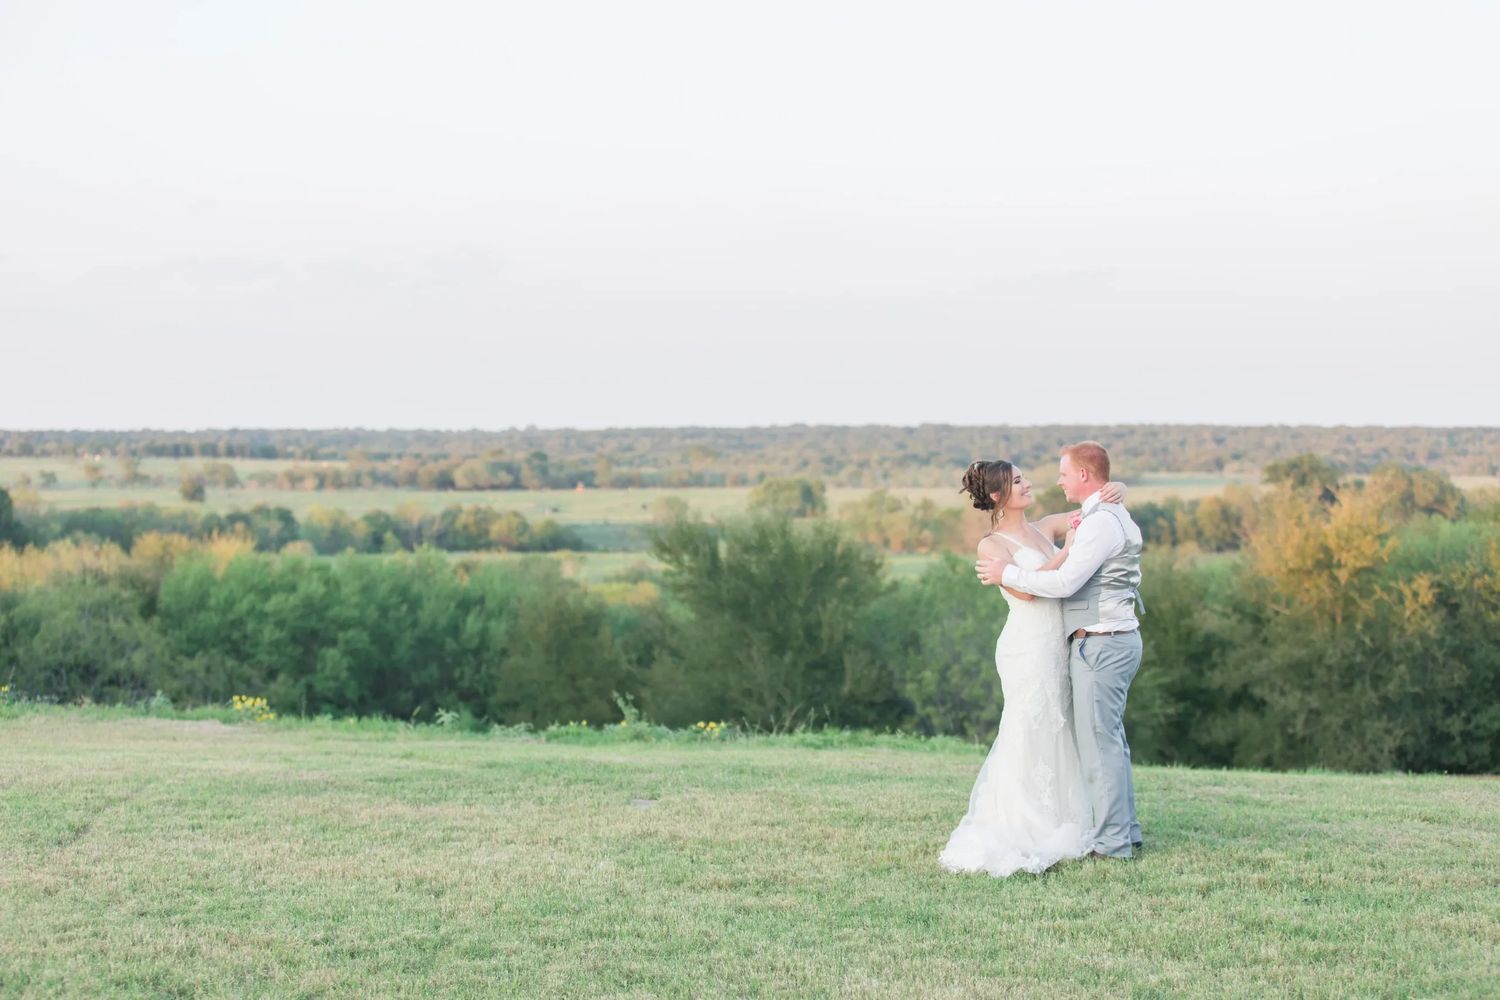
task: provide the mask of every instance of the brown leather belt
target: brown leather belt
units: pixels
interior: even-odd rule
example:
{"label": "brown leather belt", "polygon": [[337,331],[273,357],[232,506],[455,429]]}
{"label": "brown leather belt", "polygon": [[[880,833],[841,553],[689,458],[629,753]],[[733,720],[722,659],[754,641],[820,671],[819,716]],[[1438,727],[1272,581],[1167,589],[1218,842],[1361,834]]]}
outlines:
{"label": "brown leather belt", "polygon": [[1111,636],[1131,634],[1135,633],[1138,629],[1134,629],[1111,631],[1088,631],[1082,628],[1080,628],[1073,632],[1071,637],[1075,639],[1080,639],[1086,637],[1092,637]]}

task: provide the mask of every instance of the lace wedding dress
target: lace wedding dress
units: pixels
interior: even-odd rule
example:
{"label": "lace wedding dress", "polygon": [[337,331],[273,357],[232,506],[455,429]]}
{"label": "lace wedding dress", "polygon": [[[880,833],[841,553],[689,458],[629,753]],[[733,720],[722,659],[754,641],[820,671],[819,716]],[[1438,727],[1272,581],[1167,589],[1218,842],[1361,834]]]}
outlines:
{"label": "lace wedding dress", "polygon": [[[998,735],[977,777],[966,813],[940,856],[940,863],[950,871],[984,871],[999,878],[1021,870],[1038,874],[1061,860],[1085,856],[1089,850],[1090,808],[1074,741],[1067,646],[1063,631],[1060,601],[1051,599],[1019,600],[1003,590],[1010,611],[996,646],[996,663],[1005,700]],[[1023,568],[1036,568],[1048,561],[1038,549],[1019,544],[1014,561]]]}

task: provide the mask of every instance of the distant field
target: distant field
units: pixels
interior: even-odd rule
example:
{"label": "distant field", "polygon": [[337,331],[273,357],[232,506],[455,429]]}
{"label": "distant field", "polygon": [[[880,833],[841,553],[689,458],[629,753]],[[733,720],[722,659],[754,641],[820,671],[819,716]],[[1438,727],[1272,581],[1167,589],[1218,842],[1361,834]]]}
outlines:
{"label": "distant field", "polygon": [[[678,498],[703,517],[722,518],[746,511],[750,488],[689,488],[473,491],[434,491],[387,489],[320,491],[208,487],[206,501],[197,508],[222,513],[263,503],[290,509],[299,517],[314,506],[341,508],[356,517],[371,510],[392,510],[410,504],[430,513],[452,505],[480,505],[518,511],[534,522],[549,517],[574,529],[589,549],[637,554],[648,546],[646,532],[659,499]],[[165,460],[143,461],[143,473],[168,477],[170,486],[119,487],[108,483],[92,489],[83,481],[80,464],[0,457],[0,484],[12,484],[24,474],[37,483],[44,468],[58,475],[58,486],[37,491],[43,504],[61,510],[149,503],[168,508],[184,507],[175,484],[185,466]],[[1246,477],[1176,474],[1144,475],[1130,488],[1129,501],[1139,503],[1174,497],[1192,498],[1216,494],[1230,484],[1249,482]],[[968,510],[972,538],[984,532],[983,515],[971,510],[956,488],[893,487],[888,492],[912,503],[928,499],[938,505]],[[868,489],[832,488],[828,490],[828,504],[833,511],[869,496]],[[928,557],[899,557],[889,568],[896,577],[920,572]],[[242,475],[251,468],[286,465],[282,463],[237,462]],[[107,461],[106,469],[112,473],[116,467]]]}
{"label": "distant field", "polygon": [[[264,503],[288,508],[299,513],[314,505],[343,508],[353,514],[410,504],[432,511],[454,504],[481,504],[522,513],[529,518],[551,517],[568,524],[649,523],[654,502],[663,497],[678,497],[707,517],[731,515],[745,510],[750,488],[674,488],[562,490],[522,490],[474,492],[387,489],[319,491],[250,488],[222,489],[210,487],[203,507],[220,512]],[[84,479],[81,462],[53,459],[0,457],[0,486],[12,486],[25,475],[36,484],[45,470],[58,476],[57,486],[38,491],[43,502],[61,510],[139,502],[182,507],[176,484],[182,474],[200,467],[201,463],[162,459],[143,460],[141,472],[166,480],[162,486],[121,487],[110,483],[91,488]],[[1254,482],[1254,477],[1175,473],[1143,475],[1131,483],[1130,499],[1136,502],[1158,501],[1173,496],[1189,499],[1215,494],[1232,484]],[[909,500],[930,499],[940,505],[963,505],[956,484],[953,488],[891,487],[889,492]],[[255,471],[278,471],[293,463],[283,461],[232,461],[242,478]],[[870,489],[830,488],[827,495],[832,509],[867,496]],[[118,462],[110,458],[102,464],[107,476],[118,473]],[[1036,472],[1039,486],[1051,483],[1050,469]]]}
{"label": "distant field", "polygon": [[[372,510],[392,510],[410,504],[430,513],[451,505],[481,505],[520,512],[533,522],[548,517],[570,526],[594,553],[577,570],[585,580],[609,575],[641,556],[657,502],[668,497],[682,500],[696,513],[711,518],[732,516],[746,511],[750,488],[681,488],[493,491],[475,492],[386,489],[323,491],[209,487],[203,509],[222,513],[263,503],[290,509],[300,517],[312,506],[338,507],[356,516]],[[49,470],[58,476],[58,486],[37,491],[42,503],[59,510],[149,502],[164,507],[184,507],[175,485],[182,472],[202,465],[163,459],[143,460],[142,473],[166,478],[167,485],[128,487],[107,484],[91,489],[83,479],[80,462],[0,457],[0,485],[11,486],[24,475],[39,483],[41,471]],[[1209,473],[1144,474],[1130,482],[1130,503],[1160,502],[1172,497],[1192,499],[1218,494],[1231,485],[1254,485],[1257,477]],[[888,492],[912,503],[927,499],[943,507],[968,507],[956,488],[892,487]],[[897,578],[921,573],[930,556],[895,556],[888,569]],[[832,511],[870,495],[870,489],[830,488],[827,495]],[[281,461],[239,461],[233,463],[242,476],[256,470],[276,470],[292,463]],[[1465,489],[1500,486],[1500,478],[1475,476],[1455,479]],[[970,536],[977,538],[985,530],[981,513],[969,511]],[[1039,486],[1051,484],[1049,470],[1037,471]],[[108,459],[103,466],[110,476],[118,472],[118,463]]]}
{"label": "distant field", "polygon": [[[0,456],[0,485],[8,486],[22,475],[29,475],[35,481],[43,471],[50,471],[57,475],[61,489],[87,488],[82,461],[62,458]],[[159,458],[148,458],[140,460],[142,475],[165,477],[174,495],[177,481],[184,472],[200,468],[206,460],[186,460]],[[227,460],[242,477],[254,472],[278,472],[293,465],[306,464],[283,460]],[[115,477],[120,471],[119,459],[106,457],[99,463],[106,476]]]}

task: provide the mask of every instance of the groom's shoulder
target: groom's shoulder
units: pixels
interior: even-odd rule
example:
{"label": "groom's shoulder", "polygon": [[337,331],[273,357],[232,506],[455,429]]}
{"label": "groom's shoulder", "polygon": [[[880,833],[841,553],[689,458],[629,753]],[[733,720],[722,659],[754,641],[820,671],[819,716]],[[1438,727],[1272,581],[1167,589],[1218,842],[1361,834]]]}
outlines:
{"label": "groom's shoulder", "polygon": [[1103,512],[1108,514],[1122,525],[1127,524],[1134,524],[1127,508],[1123,504],[1107,503],[1101,503],[1095,507],[1091,513],[1098,513]]}
{"label": "groom's shoulder", "polygon": [[1126,507],[1120,504],[1101,504],[1098,509],[1107,509],[1110,514],[1114,515],[1113,519],[1126,539],[1139,538],[1141,534],[1139,527],[1134,521]]}

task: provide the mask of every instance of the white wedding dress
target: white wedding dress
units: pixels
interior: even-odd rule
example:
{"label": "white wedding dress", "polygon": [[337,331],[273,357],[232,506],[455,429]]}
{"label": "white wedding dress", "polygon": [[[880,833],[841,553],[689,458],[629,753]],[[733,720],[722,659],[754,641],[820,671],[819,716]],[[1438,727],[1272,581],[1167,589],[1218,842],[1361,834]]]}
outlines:
{"label": "white wedding dress", "polygon": [[[1060,601],[1049,599],[1019,600],[1002,590],[1010,609],[996,647],[996,663],[1005,700],[998,735],[978,775],[966,813],[938,859],[949,871],[983,871],[1002,878],[1020,870],[1038,874],[1060,861],[1085,856],[1089,850],[1090,807],[1081,771],[1073,730],[1067,644],[1063,629]],[[1013,560],[1024,568],[1038,568],[1047,561],[1038,549],[1020,544]]]}

